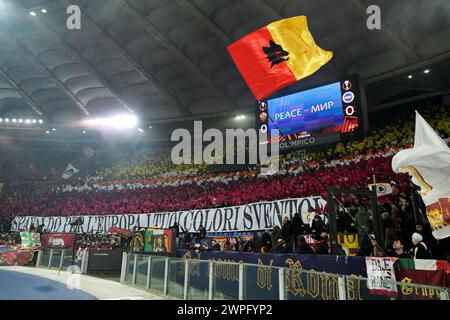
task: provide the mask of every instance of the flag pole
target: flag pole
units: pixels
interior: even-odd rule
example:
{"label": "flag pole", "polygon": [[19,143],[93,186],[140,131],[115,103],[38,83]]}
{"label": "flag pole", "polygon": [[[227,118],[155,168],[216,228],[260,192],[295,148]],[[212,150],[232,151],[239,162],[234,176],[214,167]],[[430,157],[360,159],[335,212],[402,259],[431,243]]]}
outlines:
{"label": "flag pole", "polygon": [[373,179],[374,187],[376,191],[376,204],[378,207],[379,202],[378,201],[378,190],[376,181],[376,177],[374,168],[372,168],[373,172]]}
{"label": "flag pole", "polygon": [[[311,172],[313,176],[324,189],[331,195],[333,199],[344,211],[347,215],[355,224],[367,237],[371,238],[369,234],[356,220],[350,213],[346,207],[344,205],[329,189],[322,181],[318,175],[315,172],[306,162],[303,155],[303,157],[301,160],[303,166]],[[270,120],[275,126],[279,131],[282,135],[283,134],[279,127],[278,126],[272,118],[268,112],[268,117]],[[376,242],[375,243],[375,247],[376,247],[382,252],[384,252],[383,248]],[[378,206],[378,201],[377,204]]]}

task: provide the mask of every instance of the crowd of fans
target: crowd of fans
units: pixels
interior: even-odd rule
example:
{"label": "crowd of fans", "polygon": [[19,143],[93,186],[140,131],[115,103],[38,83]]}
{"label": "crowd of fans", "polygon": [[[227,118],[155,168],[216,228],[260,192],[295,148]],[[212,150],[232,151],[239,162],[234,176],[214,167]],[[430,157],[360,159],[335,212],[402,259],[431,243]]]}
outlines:
{"label": "crowd of fans", "polygon": [[[251,238],[238,236],[219,241],[215,240],[209,241],[206,233],[199,231],[195,236],[185,233],[180,241],[180,248],[188,250],[203,251],[227,251],[265,253],[282,253],[315,254],[327,255],[333,252],[340,255],[346,254],[341,245],[337,244],[336,251],[332,250],[330,243],[330,232],[328,226],[328,219],[323,219],[321,214],[317,212],[310,224],[305,224],[297,213],[290,221],[285,215],[282,226],[274,225],[272,229],[266,229],[262,232],[254,232]],[[350,213],[354,219],[342,213],[338,220],[338,229],[344,233],[353,234],[360,233],[362,240],[357,255],[362,256],[369,256],[426,259],[435,259],[450,260],[450,241],[437,241],[432,235],[429,225],[410,219],[410,208],[407,199],[402,198],[397,216],[398,227],[402,224],[403,228],[393,229],[393,221],[389,220],[386,215],[383,219],[383,227],[384,249],[381,249],[375,239],[371,214],[367,214],[367,218],[360,219],[366,209],[363,205],[351,209]],[[393,203],[392,208],[397,207]],[[354,213],[357,209],[356,218]]]}
{"label": "crowd of fans", "polygon": [[[319,195],[327,200],[327,192],[317,180],[316,176],[327,186],[351,189],[366,189],[376,176],[377,182],[391,183],[393,190],[392,194],[380,200],[385,242],[383,247],[392,248],[400,242],[407,247],[413,247],[417,243],[424,243],[434,256],[444,256],[446,252],[427,235],[417,232],[417,224],[424,229],[429,229],[422,207],[419,215],[413,210],[410,196],[414,189],[406,175],[395,174],[391,168],[391,158],[401,149],[411,147],[414,133],[414,122],[412,116],[410,121],[393,124],[371,132],[366,137],[335,145],[322,152],[291,152],[281,156],[281,170],[273,176],[261,176],[256,168],[246,168],[241,171],[227,171],[217,172],[217,167],[203,164],[175,166],[170,160],[170,153],[157,150],[150,152],[141,151],[133,153],[123,152],[116,162],[106,167],[100,166],[108,161],[97,163],[95,175],[76,178],[68,183],[50,184],[48,177],[39,182],[21,181],[5,182],[0,203],[0,230],[7,231],[12,218],[25,215],[58,216],[164,212],[238,205],[267,200],[313,196]],[[308,233],[303,229],[297,234],[291,232],[289,239],[285,237],[277,238],[278,231],[275,226],[270,233],[270,246],[266,232],[260,236],[254,235],[253,240],[233,239],[224,248],[237,248],[242,251],[292,252],[299,249],[310,251],[304,236]],[[369,205],[369,199],[344,196],[340,198],[354,218],[368,233],[373,232],[372,214]],[[450,114],[448,106],[438,106],[422,114],[444,139],[450,137]],[[338,231],[342,233],[359,233],[363,238],[361,249],[362,254],[388,254],[374,251],[376,247],[363,231],[355,225],[354,221],[341,211],[338,215]],[[110,244],[121,245],[115,237],[85,235],[83,243],[99,245]],[[328,252],[329,248],[323,242],[327,239],[326,228],[312,234],[319,245],[312,247],[313,251]],[[278,226],[281,234],[286,226]],[[217,244],[206,245],[217,249]],[[302,160],[308,164],[306,169],[302,164]],[[412,239],[413,232],[420,235]],[[41,166],[44,162],[35,160]],[[307,229],[313,226],[301,226]]]}

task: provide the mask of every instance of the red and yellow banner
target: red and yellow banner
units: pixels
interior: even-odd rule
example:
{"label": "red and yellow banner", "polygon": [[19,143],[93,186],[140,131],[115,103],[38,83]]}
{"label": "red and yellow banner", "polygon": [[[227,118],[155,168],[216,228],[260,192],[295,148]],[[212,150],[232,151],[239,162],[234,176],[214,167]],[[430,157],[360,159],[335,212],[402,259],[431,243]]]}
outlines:
{"label": "red and yellow banner", "polygon": [[257,99],[261,100],[281,89],[313,74],[330,60],[333,56],[333,52],[324,50],[317,46],[308,28],[306,16],[299,16],[276,21],[246,36],[229,46],[228,50],[241,74]]}

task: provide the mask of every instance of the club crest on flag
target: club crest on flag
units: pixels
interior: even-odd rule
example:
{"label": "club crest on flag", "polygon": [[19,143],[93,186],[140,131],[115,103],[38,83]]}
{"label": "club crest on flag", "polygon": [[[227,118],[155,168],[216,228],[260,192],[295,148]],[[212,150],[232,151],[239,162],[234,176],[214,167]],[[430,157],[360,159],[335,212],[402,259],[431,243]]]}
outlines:
{"label": "club crest on flag", "polygon": [[289,54],[287,51],[283,50],[283,48],[279,45],[273,42],[273,40],[270,40],[269,45],[269,47],[263,47],[263,51],[267,56],[267,60],[272,63],[271,64],[271,68],[278,64],[289,60],[288,56]]}
{"label": "club crest on flag", "polygon": [[[377,183],[376,186],[377,195],[378,197],[387,195],[392,193],[392,188],[391,184],[387,183]],[[376,184],[369,184],[368,186],[371,191],[372,189],[372,187]]]}

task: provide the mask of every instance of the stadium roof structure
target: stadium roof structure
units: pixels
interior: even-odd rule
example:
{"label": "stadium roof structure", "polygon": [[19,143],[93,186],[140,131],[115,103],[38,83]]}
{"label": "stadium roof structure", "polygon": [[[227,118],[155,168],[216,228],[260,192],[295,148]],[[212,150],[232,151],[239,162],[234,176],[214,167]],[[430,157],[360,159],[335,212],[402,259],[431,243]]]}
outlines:
{"label": "stadium roof structure", "polygon": [[[132,112],[147,123],[173,123],[179,120],[214,119],[252,112],[255,100],[227,52],[226,47],[243,36],[276,20],[297,15],[307,15],[313,37],[321,47],[335,52],[332,61],[311,77],[302,81],[308,86],[356,73],[366,80],[369,110],[375,110],[413,99],[449,93],[450,79],[450,2],[446,0],[301,0],[168,0],[0,0],[0,117],[43,117],[48,122],[62,125],[71,124],[87,115],[105,115],[120,112]],[[381,8],[382,25],[380,30],[369,30],[366,25],[368,6],[375,4]],[[81,30],[69,30],[66,26],[68,5],[78,5],[81,10]],[[433,68],[428,75],[423,74],[424,68]],[[416,73],[411,80],[406,76]]]}

